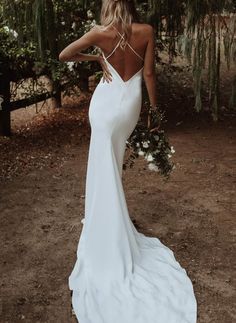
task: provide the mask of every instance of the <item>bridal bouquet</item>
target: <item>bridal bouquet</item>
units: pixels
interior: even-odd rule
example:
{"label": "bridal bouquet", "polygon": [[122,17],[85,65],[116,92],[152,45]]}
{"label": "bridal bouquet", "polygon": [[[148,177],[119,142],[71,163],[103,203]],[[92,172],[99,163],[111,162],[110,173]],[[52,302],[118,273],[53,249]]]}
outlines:
{"label": "bridal bouquet", "polygon": [[165,122],[164,112],[150,108],[148,110],[148,116],[147,123],[145,123],[140,119],[138,122],[136,127],[127,141],[126,144],[129,149],[129,155],[123,166],[125,170],[127,166],[132,167],[136,158],[142,156],[147,160],[148,166],[150,170],[158,172],[166,177],[169,177],[170,172],[175,168],[175,164],[171,160],[172,155],[175,151],[173,147],[169,145],[168,139],[165,135],[164,130],[160,129],[162,122]]}

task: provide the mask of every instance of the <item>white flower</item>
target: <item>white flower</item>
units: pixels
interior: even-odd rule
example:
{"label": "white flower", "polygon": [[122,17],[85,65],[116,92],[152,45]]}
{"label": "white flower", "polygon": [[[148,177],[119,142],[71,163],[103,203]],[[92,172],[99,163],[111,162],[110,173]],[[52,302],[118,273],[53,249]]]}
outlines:
{"label": "white flower", "polygon": [[75,62],[66,62],[67,65],[70,71],[73,71],[73,67],[75,64]]}
{"label": "white flower", "polygon": [[168,154],[168,158],[171,158],[173,156],[170,154]]}
{"label": "white flower", "polygon": [[135,146],[140,147],[140,144],[138,143],[135,144],[137,145]]}
{"label": "white flower", "polygon": [[158,172],[159,170],[158,166],[153,163],[149,163],[148,166],[149,170]]}
{"label": "white flower", "polygon": [[154,160],[153,156],[151,155],[153,154],[148,154],[147,159],[146,157],[147,161],[151,161],[150,162]]}
{"label": "white flower", "polygon": [[150,147],[149,146],[148,142],[146,141],[143,142],[143,147],[146,148]]}
{"label": "white flower", "polygon": [[88,18],[92,18],[93,16],[93,14],[91,10],[89,9],[87,12],[87,14]]}
{"label": "white flower", "polygon": [[172,154],[176,152],[175,151],[172,145],[171,148],[171,152]]}
{"label": "white flower", "polygon": [[138,155],[143,156],[144,154],[144,152],[140,149],[139,148]]}
{"label": "white flower", "polygon": [[159,136],[158,135],[154,135],[155,140],[158,141],[159,140]]}
{"label": "white flower", "polygon": [[18,33],[17,32],[13,30],[12,33],[15,38],[19,37],[18,36]]}
{"label": "white flower", "polygon": [[64,25],[65,25],[65,21],[62,21],[61,24]]}
{"label": "white flower", "polygon": [[4,26],[3,28],[6,32],[11,33],[16,39],[18,37],[18,33],[14,30],[9,28],[8,26]]}
{"label": "white flower", "polygon": [[91,26],[95,26],[97,24],[95,19],[93,19],[91,23]]}

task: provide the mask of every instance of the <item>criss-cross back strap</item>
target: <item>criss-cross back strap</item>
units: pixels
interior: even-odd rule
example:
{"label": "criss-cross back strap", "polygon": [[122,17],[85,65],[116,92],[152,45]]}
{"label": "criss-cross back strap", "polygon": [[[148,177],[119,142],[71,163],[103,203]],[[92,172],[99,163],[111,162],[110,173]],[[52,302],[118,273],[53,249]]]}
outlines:
{"label": "criss-cross back strap", "polygon": [[[145,60],[134,50],[134,49],[129,43],[128,41],[127,44],[134,53],[143,61]],[[113,26],[116,30],[122,39],[124,39],[124,32],[123,35],[119,32],[117,28]]]}
{"label": "criss-cross back strap", "polygon": [[102,53],[104,57],[104,58],[108,59],[115,51],[119,46],[124,36],[120,34],[121,37],[116,45],[109,55],[105,57],[104,53],[102,51]]}
{"label": "criss-cross back strap", "polygon": [[[114,48],[108,56],[106,58],[103,52],[102,50],[102,54],[105,59],[107,59],[111,56],[112,56],[115,51],[119,46],[122,40],[123,38],[124,40],[124,32],[122,35],[118,30],[118,29],[113,26],[116,30],[120,36],[120,38],[118,42]],[[130,42],[126,42],[127,44],[134,53],[135,54],[143,61],[145,60],[134,50],[134,48],[128,43]]]}

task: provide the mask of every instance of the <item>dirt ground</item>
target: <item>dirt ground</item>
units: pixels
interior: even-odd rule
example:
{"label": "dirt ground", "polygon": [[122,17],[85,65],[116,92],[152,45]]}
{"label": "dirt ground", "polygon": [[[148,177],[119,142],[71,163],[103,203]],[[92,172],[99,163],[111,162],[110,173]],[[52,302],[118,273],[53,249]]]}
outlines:
{"label": "dirt ground", "polygon": [[[0,323],[26,322],[31,323],[76,323],[75,318],[71,314],[68,278],[75,262],[77,244],[82,227],[81,220],[83,218],[86,168],[90,134],[88,119],[88,101],[83,99],[78,102],[70,102],[57,112],[45,111],[28,120],[23,109],[13,114],[13,136],[9,138],[0,138],[0,181],[0,227],[1,245],[0,254],[1,262]],[[166,88],[166,80],[160,80],[160,91],[162,95],[159,99],[163,107],[168,107],[167,116],[169,121],[165,126],[166,133],[176,152],[173,157],[176,167],[167,182],[157,174],[148,170],[145,162],[140,156],[133,168],[125,170],[123,174],[123,182],[130,216],[138,230],[148,235],[157,237],[175,252],[176,258],[187,271],[193,283],[198,303],[198,323],[236,323],[236,211],[235,198],[236,176],[235,172],[236,160],[236,135],[235,118],[230,115],[220,118],[218,123],[213,123],[209,117],[192,113],[193,94],[185,95],[176,88],[170,90],[171,83]]]}

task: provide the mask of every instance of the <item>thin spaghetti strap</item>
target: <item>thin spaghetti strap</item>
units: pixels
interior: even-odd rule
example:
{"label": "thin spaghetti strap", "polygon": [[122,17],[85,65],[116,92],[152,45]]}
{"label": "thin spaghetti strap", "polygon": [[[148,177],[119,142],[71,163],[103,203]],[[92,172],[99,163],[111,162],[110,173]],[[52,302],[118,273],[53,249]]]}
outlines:
{"label": "thin spaghetti strap", "polygon": [[115,26],[112,26],[118,33],[123,39],[124,37]]}
{"label": "thin spaghetti strap", "polygon": [[[127,40],[127,44],[134,53],[143,61],[145,60],[134,50],[134,49],[129,43]],[[124,37],[115,26],[113,26],[121,37],[124,39]]]}
{"label": "thin spaghetti strap", "polygon": [[133,52],[143,61],[145,60],[134,50],[134,48],[127,42],[128,45]]}
{"label": "thin spaghetti strap", "polygon": [[[120,43],[122,39],[121,37],[118,42],[112,51],[106,58],[107,59],[113,54],[120,44]],[[122,35],[121,34],[121,36],[122,36]]]}

